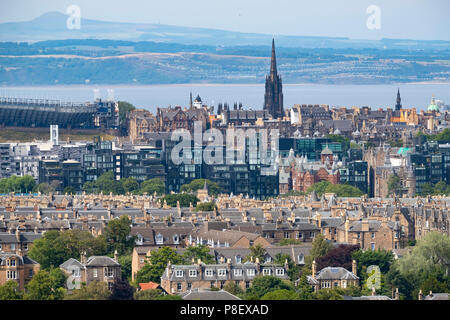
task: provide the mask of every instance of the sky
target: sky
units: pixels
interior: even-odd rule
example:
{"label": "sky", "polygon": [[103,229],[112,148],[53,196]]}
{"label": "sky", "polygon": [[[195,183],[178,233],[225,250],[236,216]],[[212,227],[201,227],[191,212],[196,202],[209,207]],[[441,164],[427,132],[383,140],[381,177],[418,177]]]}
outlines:
{"label": "sky", "polygon": [[[153,23],[221,29],[233,31],[282,35],[324,36],[374,40],[384,38],[427,40],[450,40],[450,0],[291,0],[119,0],[0,0],[0,23],[31,20],[42,14],[52,11],[65,12],[70,5],[79,5],[82,18],[108,21]],[[371,20],[375,11],[366,12],[369,6],[379,7],[379,19]],[[368,19],[374,27],[379,20],[379,28],[368,27]]]}

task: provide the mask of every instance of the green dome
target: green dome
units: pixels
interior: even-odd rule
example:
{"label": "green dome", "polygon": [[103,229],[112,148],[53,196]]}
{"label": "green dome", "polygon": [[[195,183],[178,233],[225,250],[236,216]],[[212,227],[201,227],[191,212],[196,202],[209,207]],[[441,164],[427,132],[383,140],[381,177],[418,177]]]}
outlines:
{"label": "green dome", "polygon": [[437,106],[435,102],[435,98],[433,97],[431,101],[430,105],[429,105],[427,110],[430,111],[439,111],[439,107]]}

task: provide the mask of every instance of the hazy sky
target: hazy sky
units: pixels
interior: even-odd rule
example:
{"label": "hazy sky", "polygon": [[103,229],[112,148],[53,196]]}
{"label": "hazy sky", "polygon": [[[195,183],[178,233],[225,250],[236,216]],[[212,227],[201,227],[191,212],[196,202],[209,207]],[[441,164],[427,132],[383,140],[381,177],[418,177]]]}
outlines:
{"label": "hazy sky", "polygon": [[[80,6],[82,18],[96,19],[109,21],[154,23],[222,29],[235,31],[274,34],[324,36],[341,36],[360,39],[401,38],[432,40],[450,40],[450,0],[282,0],[83,0],[0,0],[0,22],[27,21],[49,11],[59,11],[65,13],[68,6],[74,4]],[[366,23],[370,15],[366,11],[371,4],[380,7],[381,26],[380,30],[369,30]]]}

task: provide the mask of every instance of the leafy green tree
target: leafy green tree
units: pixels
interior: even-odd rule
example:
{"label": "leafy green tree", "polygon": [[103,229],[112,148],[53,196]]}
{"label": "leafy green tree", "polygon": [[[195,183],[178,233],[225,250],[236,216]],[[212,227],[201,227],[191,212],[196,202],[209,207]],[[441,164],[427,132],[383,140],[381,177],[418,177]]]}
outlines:
{"label": "leafy green tree", "polygon": [[32,192],[36,185],[36,183],[33,177],[28,175],[21,177],[14,175],[12,177],[0,179],[0,193],[8,193],[12,192],[17,193],[28,193]]}
{"label": "leafy green tree", "polygon": [[279,290],[272,291],[267,293],[263,296],[262,295],[261,300],[299,300],[300,298],[299,294],[296,291],[292,290],[283,289],[279,289]]}
{"label": "leafy green tree", "polygon": [[325,192],[328,193],[334,193],[339,197],[359,197],[363,195],[364,193],[358,188],[350,185],[344,184],[331,184],[326,187]]}
{"label": "leafy green tree", "polygon": [[305,257],[305,266],[309,269],[311,269],[312,263],[314,260],[322,256],[324,256],[333,248],[333,244],[332,244],[326,240],[324,236],[322,234],[318,234],[315,238],[312,243],[312,247],[308,256]]}
{"label": "leafy green tree", "polygon": [[55,192],[55,189],[53,187],[46,183],[42,183],[40,184],[35,186],[33,190],[34,192],[44,194],[46,195],[50,193],[51,192]]}
{"label": "leafy green tree", "polygon": [[209,253],[210,251],[208,247],[204,245],[198,245],[194,246],[188,246],[183,254],[184,261],[189,264],[194,260],[195,264],[199,258],[201,261],[207,264],[211,264],[215,262],[215,260],[214,256]]}
{"label": "leafy green tree", "polygon": [[336,134],[331,134],[327,135],[327,139],[328,138],[335,142],[338,142],[342,144],[342,149],[345,151],[349,149],[350,147],[350,139],[344,136]]}
{"label": "leafy green tree", "polygon": [[163,247],[157,250],[151,252],[149,264],[148,262],[137,272],[136,277],[136,283],[145,283],[151,281],[158,283],[160,283],[160,279],[165,270],[167,266],[169,261],[173,264],[183,264],[184,260],[182,256],[178,254],[175,250],[169,247]]}
{"label": "leafy green tree", "polygon": [[168,194],[158,200],[162,203],[166,202],[168,206],[172,207],[176,207],[177,205],[178,200],[179,202],[181,207],[189,207],[191,203],[194,208],[199,200],[196,196],[189,194]]}
{"label": "leafy green tree", "polygon": [[304,300],[312,300],[313,298],[313,290],[310,284],[308,283],[307,278],[308,275],[312,272],[306,268],[303,268],[301,276],[299,280],[297,288],[299,296],[299,299]]}
{"label": "leafy green tree", "polygon": [[287,260],[288,266],[288,272],[287,272],[289,276],[291,281],[294,281],[298,279],[300,272],[300,270],[296,263],[292,260],[291,256],[287,254],[278,253],[275,257],[274,262],[279,265],[284,265]]}
{"label": "leafy green tree", "polygon": [[320,196],[326,192],[326,188],[331,184],[329,181],[322,181],[311,185],[307,190],[308,195],[310,193],[314,190],[318,196]]}
{"label": "leafy green tree", "polygon": [[437,182],[434,186],[434,192],[432,192],[436,195],[447,195],[448,193],[448,186],[445,182],[441,180],[442,181]]}
{"label": "leafy green tree", "polygon": [[75,189],[73,187],[69,186],[67,187],[65,187],[63,191],[64,194],[67,194],[72,195],[76,193]]}
{"label": "leafy green tree", "polygon": [[104,230],[104,233],[108,247],[108,252],[113,252],[117,251],[119,255],[122,255],[130,253],[134,246],[135,240],[134,238],[129,236],[131,229],[131,220],[127,215],[123,215],[119,218],[110,220]]}
{"label": "leafy green tree", "polygon": [[224,290],[236,296],[241,295],[244,293],[244,292],[241,287],[234,282],[228,282],[224,285],[223,290]]}
{"label": "leafy green tree", "polygon": [[23,292],[19,290],[17,281],[12,280],[8,280],[4,285],[0,285],[0,300],[22,300],[23,298]]}
{"label": "leafy green tree", "polygon": [[138,181],[134,178],[132,177],[128,177],[130,178],[125,178],[120,180],[123,189],[125,193],[131,193],[133,194],[138,192],[139,190],[139,185]]}
{"label": "leafy green tree", "polygon": [[58,279],[56,279],[48,272],[44,270],[39,270],[41,271],[37,272],[26,286],[26,292],[23,299],[30,300],[63,300],[65,293],[65,289],[59,287]]}
{"label": "leafy green tree", "polygon": [[54,230],[47,231],[40,239],[35,240],[29,254],[30,257],[40,263],[42,269],[47,270],[51,269],[52,267],[57,268],[64,262],[70,258],[74,258],[79,259],[82,253],[86,251],[86,255],[102,255],[106,253],[106,242],[102,236],[96,238],[88,231],[75,230],[58,231]]}
{"label": "leafy green tree", "polygon": [[152,289],[148,290],[142,290],[134,293],[134,300],[158,300],[163,296],[163,292],[159,289]]}
{"label": "leafy green tree", "polygon": [[217,211],[217,207],[214,202],[201,202],[203,203],[198,203],[196,207],[195,211],[214,211],[215,208]]}
{"label": "leafy green tree", "polygon": [[316,292],[313,293],[313,296],[315,300],[342,300],[344,299],[341,291],[337,289],[321,289]]}
{"label": "leafy green tree", "polygon": [[257,257],[261,263],[264,262],[266,253],[266,251],[262,245],[258,244],[257,245],[251,246],[249,247],[250,251],[250,254],[243,260],[245,261],[249,261],[253,260],[255,263]]}
{"label": "leafy green tree", "polygon": [[182,192],[186,192],[191,193],[204,188],[205,181],[206,181],[208,192],[211,195],[215,195],[219,194],[221,190],[220,186],[216,183],[206,179],[197,179],[195,180],[194,180],[188,184],[182,185],[180,191]]}
{"label": "leafy green tree", "polygon": [[258,276],[254,278],[251,287],[247,289],[246,294],[246,299],[250,299],[252,300],[259,299],[268,293],[274,291],[282,289],[293,290],[293,286],[278,278],[271,276]]}
{"label": "leafy green tree", "polygon": [[126,123],[127,115],[130,112],[134,110],[135,110],[135,106],[128,102],[123,101],[119,101],[118,103],[119,109],[119,122],[122,126],[123,125]]}
{"label": "leafy green tree", "polygon": [[421,188],[421,195],[424,196],[433,195],[434,193],[433,185],[430,183],[424,183]]}
{"label": "leafy green tree", "polygon": [[163,194],[165,190],[165,186],[163,182],[158,178],[154,178],[149,180],[144,181],[141,183],[140,192],[142,194],[146,193],[149,195],[153,194],[156,192],[158,196]]}
{"label": "leafy green tree", "polygon": [[124,255],[118,256],[118,262],[121,266],[122,275],[122,279],[126,280],[131,281],[132,273],[132,255],[130,254],[126,255]]}
{"label": "leafy green tree", "polygon": [[401,189],[400,178],[396,175],[391,175],[388,180],[388,192],[390,195],[395,194],[400,194]]}
{"label": "leafy green tree", "polygon": [[65,295],[64,300],[108,300],[111,294],[107,287],[106,283],[102,281],[93,281],[86,285],[82,285],[80,289],[73,290],[72,293]]}

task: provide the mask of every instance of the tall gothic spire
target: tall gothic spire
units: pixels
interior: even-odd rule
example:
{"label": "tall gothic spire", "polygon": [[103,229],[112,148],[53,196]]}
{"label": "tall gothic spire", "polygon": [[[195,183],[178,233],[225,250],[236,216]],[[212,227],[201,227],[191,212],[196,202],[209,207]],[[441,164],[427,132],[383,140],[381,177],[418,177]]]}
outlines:
{"label": "tall gothic spire", "polygon": [[282,83],[281,77],[277,73],[275,46],[274,38],[272,42],[271,63],[269,76],[266,77],[265,89],[264,104],[264,110],[268,111],[269,113],[274,119],[281,118],[284,116],[283,102]]}
{"label": "tall gothic spire", "polygon": [[274,37],[272,40],[272,51],[271,62],[270,75],[273,80],[276,77],[277,73],[276,59],[275,48]]}
{"label": "tall gothic spire", "polygon": [[401,100],[399,89],[398,87],[397,97],[396,101],[395,110],[398,111],[401,109],[402,109]]}

